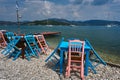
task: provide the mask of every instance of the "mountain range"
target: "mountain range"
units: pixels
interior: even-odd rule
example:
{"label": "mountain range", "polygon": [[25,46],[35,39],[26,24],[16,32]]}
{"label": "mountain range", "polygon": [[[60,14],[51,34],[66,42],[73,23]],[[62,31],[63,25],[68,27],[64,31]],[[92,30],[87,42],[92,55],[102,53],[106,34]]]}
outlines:
{"label": "mountain range", "polygon": [[[115,21],[101,20],[93,20],[79,21],[71,21],[64,19],[53,18],[49,19],[42,20],[30,21],[24,21],[19,23],[22,25],[72,25],[85,26],[104,26],[109,24],[110,25],[120,25],[120,22],[119,21]],[[5,21],[0,21],[0,25],[17,25],[17,22]]]}

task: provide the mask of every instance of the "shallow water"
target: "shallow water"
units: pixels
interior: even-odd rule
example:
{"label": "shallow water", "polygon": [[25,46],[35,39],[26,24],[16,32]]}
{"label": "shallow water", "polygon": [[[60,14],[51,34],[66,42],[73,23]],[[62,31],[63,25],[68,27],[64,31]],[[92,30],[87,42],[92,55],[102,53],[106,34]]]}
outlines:
{"label": "shallow water", "polygon": [[[92,45],[99,54],[105,60],[110,62],[110,61],[120,64],[119,58],[120,56],[120,36],[119,38],[120,34],[120,26],[111,27],[101,26],[21,26],[20,29],[21,33],[27,34],[32,33],[40,33],[46,31],[57,31],[61,32],[61,35],[59,36],[50,37],[46,37],[46,39],[49,45],[53,47],[55,47],[59,42],[62,37],[66,38],[64,39],[66,40],[70,38],[78,38],[82,40],[87,39],[89,40]],[[18,28],[15,24],[14,26],[0,26],[0,29],[3,29],[17,33],[18,32]]]}

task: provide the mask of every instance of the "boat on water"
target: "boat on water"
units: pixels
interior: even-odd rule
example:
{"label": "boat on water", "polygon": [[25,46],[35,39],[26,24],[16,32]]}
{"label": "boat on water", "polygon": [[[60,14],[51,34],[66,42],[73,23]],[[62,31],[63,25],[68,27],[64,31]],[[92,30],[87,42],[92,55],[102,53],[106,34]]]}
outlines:
{"label": "boat on water", "polygon": [[45,25],[48,27],[53,27],[53,25]]}
{"label": "boat on water", "polygon": [[112,27],[112,25],[108,24],[107,26],[108,28]]}
{"label": "boat on water", "polygon": [[49,36],[60,35],[62,33],[60,32],[42,32],[41,34],[45,36]]}
{"label": "boat on water", "polygon": [[119,25],[112,24],[108,24],[106,27],[110,28],[111,27],[117,27]]}
{"label": "boat on water", "polygon": [[[60,35],[62,33],[60,32],[44,32],[40,33],[34,33],[34,35],[39,35],[40,34],[46,36],[51,36]],[[0,32],[5,33],[10,31],[4,30],[0,30]],[[23,34],[16,34],[19,35],[25,35]],[[13,31],[13,33],[14,33],[14,32]]]}

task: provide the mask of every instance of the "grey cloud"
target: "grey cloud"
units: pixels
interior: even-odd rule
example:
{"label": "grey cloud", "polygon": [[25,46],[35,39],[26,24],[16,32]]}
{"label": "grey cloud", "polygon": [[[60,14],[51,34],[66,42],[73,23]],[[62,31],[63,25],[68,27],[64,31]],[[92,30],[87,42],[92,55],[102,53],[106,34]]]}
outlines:
{"label": "grey cloud", "polygon": [[69,0],[70,2],[71,3],[75,5],[77,5],[82,4],[83,0]]}
{"label": "grey cloud", "polygon": [[95,0],[90,4],[97,6],[106,4],[113,1],[114,0]]}
{"label": "grey cloud", "polygon": [[[120,0],[113,0],[115,1],[111,0],[69,0],[69,3],[62,5],[58,5],[58,2],[53,2],[49,0],[49,1],[46,0],[46,4],[45,6],[44,1],[40,0],[23,0],[23,2],[19,0],[20,8],[19,6],[20,10],[20,14],[22,15],[21,21],[28,20],[38,20],[48,18],[62,18],[70,20],[80,20],[97,19],[107,19],[106,17],[107,13],[110,13],[111,17],[109,17],[109,20],[112,20],[114,17],[114,20],[119,20],[120,22],[119,12],[120,14],[119,6],[120,8],[120,2],[119,2]],[[14,4],[11,4],[11,8],[9,5],[9,7],[5,7],[4,4],[1,4],[4,0],[0,0],[0,14],[1,12],[0,16],[0,20],[12,20],[16,21],[16,15],[15,17],[16,13],[15,4],[13,1]],[[61,4],[63,3],[62,1]],[[97,6],[98,5],[100,6]]]}

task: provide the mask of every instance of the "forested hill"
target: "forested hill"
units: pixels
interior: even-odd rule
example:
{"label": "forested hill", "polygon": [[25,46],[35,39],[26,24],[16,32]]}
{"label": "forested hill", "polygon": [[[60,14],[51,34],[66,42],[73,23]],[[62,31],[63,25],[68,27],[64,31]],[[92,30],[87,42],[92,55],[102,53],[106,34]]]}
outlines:
{"label": "forested hill", "polygon": [[[120,25],[120,22],[118,21],[114,21],[100,20],[94,20],[80,21],[71,21],[64,19],[60,19],[55,18],[51,19],[41,20],[32,21],[28,21],[22,22],[19,24],[24,25],[73,25],[86,26],[104,26],[109,24],[110,25]],[[16,22],[4,21],[0,21],[0,25],[15,25],[18,23]]]}

